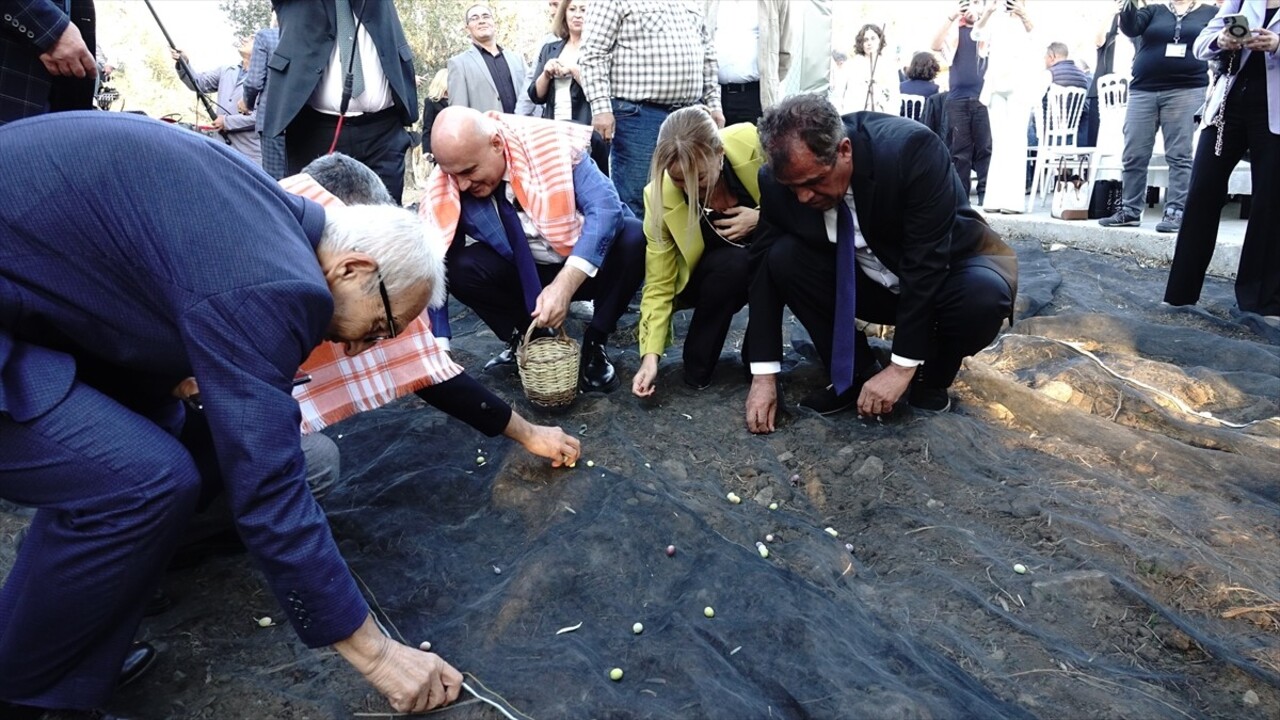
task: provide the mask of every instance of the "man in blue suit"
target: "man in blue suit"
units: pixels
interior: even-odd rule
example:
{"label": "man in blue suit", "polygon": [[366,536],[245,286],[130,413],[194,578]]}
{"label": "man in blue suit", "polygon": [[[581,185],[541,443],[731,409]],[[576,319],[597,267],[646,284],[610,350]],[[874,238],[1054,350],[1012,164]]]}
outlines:
{"label": "man in blue suit", "polygon": [[239,532],[303,642],[313,647],[332,645],[401,711],[421,711],[456,699],[461,677],[439,657],[395,643],[380,633],[335,546],[325,518],[307,487],[299,441],[299,407],[290,394],[296,368],[322,338],[344,342],[352,355],[397,332],[442,291],[442,261],[424,242],[420,223],[404,210],[387,207],[324,208],[285,192],[245,158],[219,143],[136,115],[72,112],[29,119],[0,128],[0,153],[6,168],[0,179],[0,497],[38,509],[0,595],[0,717],[46,708],[87,711],[108,701],[144,606],[194,509],[209,494],[191,453],[178,439],[184,409],[170,392],[185,376],[197,379],[219,472]]}
{"label": "man in blue suit", "polygon": [[[556,121],[482,112],[453,105],[440,113],[430,135],[438,168],[430,179],[420,212],[451,241],[447,257],[450,293],[472,309],[499,338],[509,341],[508,348],[489,364],[514,362],[514,348],[531,323],[548,329],[562,326],[571,300],[594,300],[595,310],[584,332],[580,368],[580,390],[610,392],[620,383],[604,346],[643,280],[645,240],[642,224],[620,200],[617,191],[589,157],[590,128]],[[436,312],[431,319],[439,335],[448,337],[447,314]],[[454,228],[446,218],[457,218]]]}

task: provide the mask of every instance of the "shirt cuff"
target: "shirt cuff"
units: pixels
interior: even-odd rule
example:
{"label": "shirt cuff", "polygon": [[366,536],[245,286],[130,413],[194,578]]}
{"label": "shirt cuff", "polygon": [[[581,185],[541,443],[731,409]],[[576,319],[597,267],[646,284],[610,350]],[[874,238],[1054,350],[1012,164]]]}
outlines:
{"label": "shirt cuff", "polygon": [[912,368],[917,367],[925,362],[923,360],[913,359],[903,357],[896,354],[891,354],[891,363],[900,366]]}
{"label": "shirt cuff", "polygon": [[570,256],[566,261],[566,265],[573,267],[581,271],[589,277],[594,278],[598,271],[598,267],[592,264],[588,261],[578,256]]}
{"label": "shirt cuff", "polygon": [[777,361],[772,362],[754,362],[750,363],[750,370],[752,375],[775,375],[780,373],[781,369],[781,363]]}
{"label": "shirt cuff", "polygon": [[594,117],[604,113],[612,113],[612,106],[611,99],[607,97],[590,101],[591,112]]}

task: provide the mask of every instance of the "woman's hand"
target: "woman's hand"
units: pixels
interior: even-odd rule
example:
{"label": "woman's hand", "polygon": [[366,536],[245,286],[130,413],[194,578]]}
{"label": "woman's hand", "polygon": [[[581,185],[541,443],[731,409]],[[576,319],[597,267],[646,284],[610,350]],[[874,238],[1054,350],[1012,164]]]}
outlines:
{"label": "woman's hand", "polygon": [[1227,29],[1224,27],[1217,39],[1217,44],[1220,49],[1229,51],[1233,50],[1237,50],[1243,47],[1243,42],[1228,33]]}
{"label": "woman's hand", "polygon": [[654,384],[658,370],[658,358],[656,354],[649,353],[643,356],[640,367],[633,378],[632,393],[638,397],[649,397],[655,392],[656,388]]}
{"label": "woman's hand", "polygon": [[760,210],[738,206],[725,210],[722,214],[727,217],[714,221],[713,224],[723,237],[729,240],[738,241],[748,236],[757,227]]}
{"label": "woman's hand", "polygon": [[1244,41],[1243,47],[1252,51],[1261,51],[1275,53],[1280,46],[1280,35],[1270,30],[1264,29],[1255,29],[1251,31],[1251,35]]}

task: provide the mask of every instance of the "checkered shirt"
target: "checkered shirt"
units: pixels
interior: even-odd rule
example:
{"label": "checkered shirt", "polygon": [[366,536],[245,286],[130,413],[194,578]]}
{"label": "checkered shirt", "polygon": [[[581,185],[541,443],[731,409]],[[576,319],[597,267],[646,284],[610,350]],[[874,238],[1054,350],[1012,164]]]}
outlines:
{"label": "checkered shirt", "polygon": [[611,99],[679,106],[702,102],[715,111],[720,109],[717,57],[713,41],[706,31],[701,13],[688,2],[665,0],[592,0],[588,5],[583,32],[584,43],[579,62],[582,69],[584,89],[593,114],[612,112]]}
{"label": "checkered shirt", "polygon": [[[428,315],[425,310],[393,339],[383,340],[357,356],[347,357],[341,344],[321,342],[302,365],[299,372],[312,376],[311,382],[294,388],[293,395],[300,405],[302,416],[302,434],[309,434],[360,412],[374,409],[412,392],[447,381],[463,372],[463,367],[452,361],[431,332]],[[341,200],[326,191],[307,174],[298,174],[281,180],[280,184],[286,191],[312,200],[324,206],[342,205]]]}

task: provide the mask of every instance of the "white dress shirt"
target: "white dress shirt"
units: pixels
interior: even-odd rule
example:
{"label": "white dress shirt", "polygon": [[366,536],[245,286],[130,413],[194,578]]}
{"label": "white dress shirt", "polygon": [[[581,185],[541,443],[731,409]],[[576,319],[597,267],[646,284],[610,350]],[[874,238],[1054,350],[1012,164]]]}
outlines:
{"label": "white dress shirt", "polygon": [[[861,231],[852,190],[845,193],[844,201],[852,214],[855,243],[855,252],[857,265],[865,277],[888,289],[896,295],[900,290],[898,277],[892,272],[876,257],[867,244],[865,237]],[[837,228],[838,218],[836,209],[832,208],[824,212],[823,217],[828,239],[833,244],[837,243]],[[778,374],[781,370],[781,362],[751,362],[750,367],[752,375]],[[891,362],[896,365],[907,367],[916,367],[923,364],[922,360],[907,358],[891,353]]]}
{"label": "white dress shirt", "polygon": [[[382,69],[378,49],[363,24],[359,24],[357,39],[364,82],[364,93],[350,100],[347,111],[348,117],[382,110],[392,106],[393,99],[388,81]],[[339,43],[348,43],[350,39],[338,38],[335,42],[328,65],[309,101],[309,105],[317,111],[336,116],[340,111],[344,76]]]}
{"label": "white dress shirt", "polygon": [[714,39],[718,58],[718,81],[722,84],[730,84],[754,82],[760,80],[759,63],[759,21],[757,0],[722,0],[717,17],[717,25]]}

